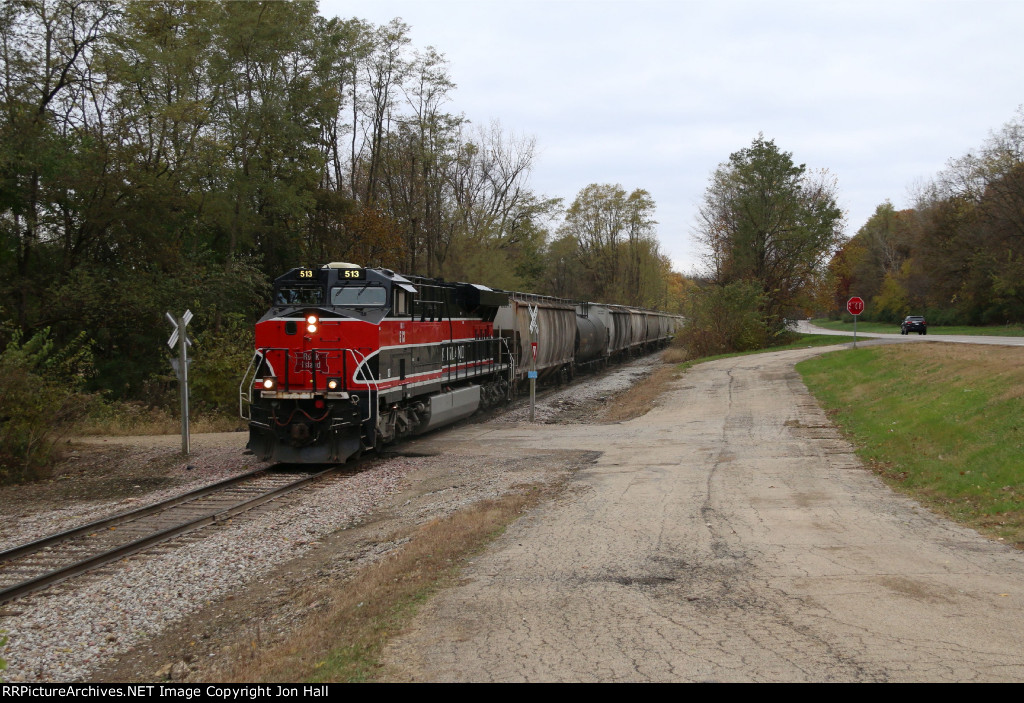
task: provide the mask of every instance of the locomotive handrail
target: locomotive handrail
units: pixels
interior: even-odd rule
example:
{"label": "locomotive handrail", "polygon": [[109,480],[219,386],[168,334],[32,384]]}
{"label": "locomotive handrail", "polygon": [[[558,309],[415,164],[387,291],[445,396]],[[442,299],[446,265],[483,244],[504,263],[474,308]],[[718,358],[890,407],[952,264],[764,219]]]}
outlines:
{"label": "locomotive handrail", "polygon": [[[239,406],[240,418],[244,420],[251,420],[251,412],[246,414],[245,409],[246,404],[251,407],[253,399],[253,395],[254,390],[252,385],[255,380],[255,377],[262,363],[264,356],[261,350],[256,350],[241,380],[239,388]],[[260,364],[253,366],[257,356],[261,358]]]}
{"label": "locomotive handrail", "polygon": [[[374,379],[367,376],[366,372],[367,366],[365,362],[367,358],[366,355],[359,354],[357,349],[342,349],[343,354],[347,351],[351,351],[357,368],[353,371],[353,381],[357,380],[356,375],[361,373],[362,377],[361,381],[368,386],[372,386],[372,391],[379,396],[379,383]],[[362,422],[366,422],[372,419],[373,415],[373,406],[376,402],[376,397],[368,397],[367,408],[368,413],[366,417],[362,418]]]}
{"label": "locomotive handrail", "polygon": [[508,359],[508,373],[507,394],[506,392],[507,399],[511,400],[513,393],[513,385],[515,377],[515,361],[512,356],[508,343],[508,338],[503,336],[496,337],[505,348],[506,356]]}

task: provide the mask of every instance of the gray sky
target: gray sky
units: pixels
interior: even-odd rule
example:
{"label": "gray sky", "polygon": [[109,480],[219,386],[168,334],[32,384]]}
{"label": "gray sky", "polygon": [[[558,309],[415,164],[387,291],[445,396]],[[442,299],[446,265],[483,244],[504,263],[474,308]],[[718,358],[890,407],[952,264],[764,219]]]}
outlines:
{"label": "gray sky", "polygon": [[447,57],[457,89],[448,108],[481,125],[497,119],[507,131],[536,138],[540,153],[530,182],[538,194],[564,198],[567,204],[589,183],[614,183],[649,190],[657,204],[658,238],[677,270],[689,273],[699,264],[699,249],[692,240],[696,211],[714,169],[733,152],[749,145],[759,132],[811,169],[826,168],[837,178],[840,204],[847,212],[847,234],[852,236],[884,199],[900,208],[910,206],[909,188],[935,176],[949,160],[980,146],[990,133],[1012,119],[1024,96],[1024,3],[1017,0],[808,2],[612,0],[374,0],[367,2],[319,0],[322,16],[358,17],[380,26],[399,16],[409,25],[414,48],[432,46]]}

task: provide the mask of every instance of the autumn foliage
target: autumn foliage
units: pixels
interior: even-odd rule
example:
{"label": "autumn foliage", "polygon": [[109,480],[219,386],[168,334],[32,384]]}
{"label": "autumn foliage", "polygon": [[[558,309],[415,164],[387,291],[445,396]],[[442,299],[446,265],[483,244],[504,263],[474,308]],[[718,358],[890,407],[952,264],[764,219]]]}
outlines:
{"label": "autumn foliage", "polygon": [[860,295],[867,303],[864,319],[897,322],[910,314],[925,315],[932,324],[1000,324],[1024,322],[1024,109],[1020,109],[1015,118],[991,135],[978,151],[951,160],[946,169],[918,192],[913,208],[898,211],[886,201],[830,261],[833,284],[832,314],[838,315],[850,295]]}

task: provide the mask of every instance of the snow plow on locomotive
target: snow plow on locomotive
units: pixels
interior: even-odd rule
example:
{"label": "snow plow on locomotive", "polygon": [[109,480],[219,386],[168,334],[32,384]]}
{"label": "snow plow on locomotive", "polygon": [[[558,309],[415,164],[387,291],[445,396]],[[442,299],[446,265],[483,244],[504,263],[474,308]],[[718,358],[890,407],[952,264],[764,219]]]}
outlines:
{"label": "snow plow on locomotive", "polygon": [[317,269],[295,268],[274,281],[273,306],[256,324],[255,353],[240,386],[240,411],[250,428],[249,449],[261,459],[287,463],[335,463],[403,436],[421,433],[468,416],[480,408],[502,401],[510,394],[512,364],[505,340],[494,334],[493,321],[498,309],[507,304],[507,295],[482,286],[403,276],[386,269],[367,269],[344,263],[332,263]]}

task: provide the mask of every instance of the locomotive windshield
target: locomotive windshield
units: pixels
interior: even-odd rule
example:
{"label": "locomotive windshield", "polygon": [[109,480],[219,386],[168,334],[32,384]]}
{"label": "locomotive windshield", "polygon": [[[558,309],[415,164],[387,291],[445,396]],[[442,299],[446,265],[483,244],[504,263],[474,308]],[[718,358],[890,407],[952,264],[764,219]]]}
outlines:
{"label": "locomotive windshield", "polygon": [[304,306],[317,305],[321,305],[323,300],[323,288],[319,286],[305,285],[294,285],[290,286],[280,287],[275,294],[274,299],[276,305],[299,305]]}
{"label": "locomotive windshield", "polygon": [[339,286],[331,289],[331,305],[340,306],[375,307],[387,305],[387,294],[385,289],[380,286],[362,285],[364,286]]}

